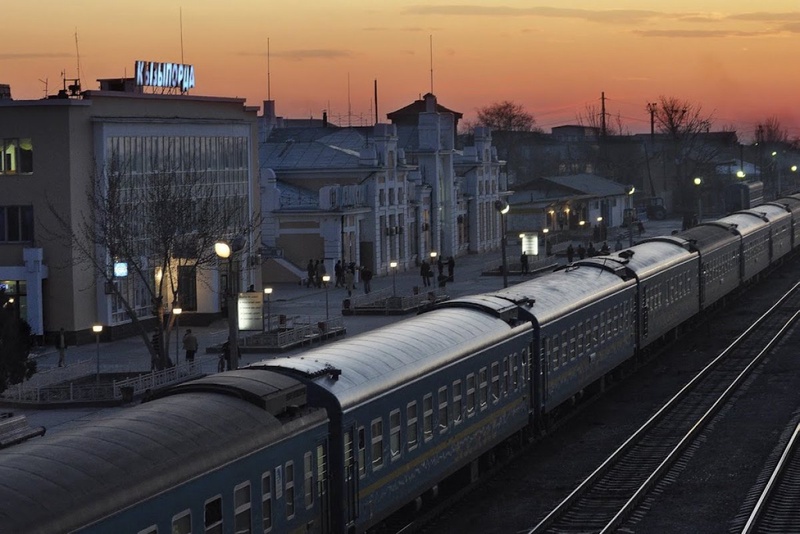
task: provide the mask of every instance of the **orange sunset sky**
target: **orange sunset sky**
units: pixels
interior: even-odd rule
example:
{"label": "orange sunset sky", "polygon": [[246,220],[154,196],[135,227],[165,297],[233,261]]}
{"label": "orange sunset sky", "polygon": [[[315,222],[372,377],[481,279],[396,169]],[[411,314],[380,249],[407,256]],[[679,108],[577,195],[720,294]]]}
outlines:
{"label": "orange sunset sky", "polygon": [[62,70],[68,79],[78,77],[78,48],[83,89],[97,89],[96,78],[132,76],[135,59],[181,62],[181,19],[184,62],[195,65],[197,85],[191,94],[240,97],[257,106],[267,97],[267,42],[269,38],[270,93],[280,115],[293,118],[320,117],[325,108],[334,122],[346,124],[349,105],[352,124],[369,123],[374,116],[373,81],[378,80],[378,110],[381,118],[431,90],[431,38],[433,45],[433,90],[442,104],[474,120],[476,109],[504,99],[521,103],[543,129],[572,122],[605,92],[607,111],[633,133],[650,131],[645,105],[663,95],[688,100],[714,116],[715,128],[733,126],[744,140],[751,140],[757,123],[776,115],[792,137],[800,137],[800,114],[796,111],[800,86],[800,3],[796,0],[549,0],[542,2],[499,0],[456,2],[400,0],[139,0],[135,2],[100,0],[27,0],[3,5],[4,28],[0,36],[0,83],[10,84],[14,99],[43,98],[46,80],[52,95],[62,86]]}

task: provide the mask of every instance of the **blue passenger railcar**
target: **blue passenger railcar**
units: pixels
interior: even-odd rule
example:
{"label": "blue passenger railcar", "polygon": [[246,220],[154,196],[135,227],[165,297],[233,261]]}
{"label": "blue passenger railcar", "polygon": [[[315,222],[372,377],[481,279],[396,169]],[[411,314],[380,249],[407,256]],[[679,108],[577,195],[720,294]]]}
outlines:
{"label": "blue passenger railcar", "polygon": [[637,282],[637,347],[642,350],[699,312],[698,286],[699,254],[685,249],[682,241],[669,237],[647,239],[631,248],[613,254],[607,257],[592,258],[583,262],[601,263],[610,261],[615,258],[623,263],[628,272]]}
{"label": "blue passenger railcar", "polygon": [[0,452],[0,531],[18,533],[45,532],[126,532],[187,534],[191,532],[287,532],[298,529],[307,532],[324,532],[328,502],[325,458],[328,422],[324,411],[304,408],[305,386],[296,380],[273,373],[237,371],[199,380],[173,390],[173,394],[110,416]]}
{"label": "blue passenger railcar", "polygon": [[800,195],[790,195],[777,199],[774,203],[785,206],[792,216],[792,241],[791,239],[792,249],[800,247]]}
{"label": "blue passenger railcar", "polygon": [[536,418],[551,411],[615,368],[635,353],[634,316],[635,282],[601,265],[577,265],[514,286],[496,294],[520,303],[530,303],[520,307],[534,323],[536,352],[541,363],[535,366],[533,378],[536,392],[533,407]]}
{"label": "blue passenger railcar", "polygon": [[792,247],[792,239],[793,223],[792,214],[785,205],[777,202],[770,202],[745,211],[753,213],[761,217],[769,223],[770,233],[770,263],[775,263],[779,261],[791,251]]}
{"label": "blue passenger railcar", "polygon": [[706,223],[732,229],[740,236],[740,256],[742,260],[740,266],[740,276],[743,283],[751,280],[770,265],[770,231],[769,224],[759,214],[745,211],[733,214],[712,222]]}
{"label": "blue passenger railcar", "polygon": [[685,240],[685,248],[698,251],[699,257],[699,292],[698,296],[701,309],[706,309],[722,299],[737,288],[741,282],[741,255],[740,238],[732,228],[708,224],[702,224],[678,233],[675,237]]}
{"label": "blue passenger railcar", "polygon": [[249,367],[266,368],[302,378],[308,384],[310,404],[327,408],[331,421],[330,469],[339,476],[331,488],[337,514],[333,517],[333,530],[363,532],[471,462],[509,436],[523,429],[529,421],[526,360],[532,337],[530,323],[516,323],[514,306],[501,302],[512,314],[488,313],[484,307],[465,304],[432,311],[400,323],[305,353],[302,357],[268,359]]}

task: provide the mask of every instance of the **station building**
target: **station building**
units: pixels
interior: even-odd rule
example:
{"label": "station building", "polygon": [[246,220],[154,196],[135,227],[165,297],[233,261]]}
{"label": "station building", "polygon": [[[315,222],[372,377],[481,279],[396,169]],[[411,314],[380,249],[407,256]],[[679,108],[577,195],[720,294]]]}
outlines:
{"label": "station building", "polygon": [[[205,180],[212,184],[221,201],[239,205],[250,215],[259,209],[257,108],[246,107],[244,99],[195,96],[180,92],[147,93],[131,79],[100,80],[100,90],[60,92],[58,97],[35,100],[0,99],[0,284],[20,317],[27,319],[35,335],[46,337],[64,327],[71,342],[89,339],[93,323],[105,324],[104,336],[124,335],[131,319],[97,273],[83,262],[63,234],[57,220],[66,221],[74,233],[91,217],[88,190],[96,173],[114,156],[133,162],[130,172],[146,175],[156,171],[149,162],[178,157],[182,160],[181,168],[203,173]],[[219,314],[224,305],[224,281],[216,268],[180,278],[180,300],[183,311],[200,316]],[[114,280],[129,296],[138,318],[154,317],[153,303],[131,275],[121,274]],[[260,270],[255,259],[246,253],[237,259],[237,275],[233,276],[233,289],[260,284]],[[256,233],[246,236],[250,250],[257,250],[260,238]],[[106,253],[98,248],[98,257]]]}

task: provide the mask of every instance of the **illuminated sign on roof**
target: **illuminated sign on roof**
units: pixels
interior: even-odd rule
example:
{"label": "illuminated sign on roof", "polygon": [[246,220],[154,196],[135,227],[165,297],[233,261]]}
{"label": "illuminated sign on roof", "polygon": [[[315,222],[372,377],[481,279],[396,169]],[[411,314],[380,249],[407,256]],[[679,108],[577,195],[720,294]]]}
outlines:
{"label": "illuminated sign on roof", "polygon": [[138,86],[147,86],[169,88],[179,88],[184,93],[195,86],[195,79],[194,66],[190,65],[171,63],[165,63],[142,61],[135,61],[135,84]]}

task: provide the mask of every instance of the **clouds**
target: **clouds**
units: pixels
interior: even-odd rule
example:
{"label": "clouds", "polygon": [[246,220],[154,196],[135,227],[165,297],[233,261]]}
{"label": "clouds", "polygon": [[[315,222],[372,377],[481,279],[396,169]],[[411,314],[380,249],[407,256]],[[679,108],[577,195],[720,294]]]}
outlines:
{"label": "clouds", "polygon": [[20,53],[0,53],[0,61],[5,60],[14,60],[47,59],[54,59],[75,57],[71,54],[62,52],[43,52],[39,53],[31,52],[22,52]]}
{"label": "clouds", "polygon": [[[800,32],[800,11],[782,12],[757,12],[735,13],[705,12],[675,12],[637,9],[584,9],[543,6],[529,7],[516,7],[499,5],[467,4],[446,5],[416,5],[405,8],[404,14],[422,16],[524,18],[554,18],[580,20],[594,23],[637,27],[632,33],[644,37],[718,38],[723,37],[755,37]],[[668,24],[672,26],[689,24],[692,28],[680,27],[664,28]],[[757,29],[741,28],[743,24],[757,25]],[[659,26],[653,29],[643,29],[647,24]],[[713,26],[726,25],[724,29],[714,29]],[[735,29],[726,28],[733,23],[737,24]]]}

